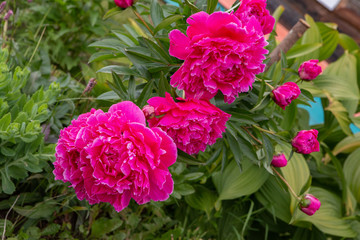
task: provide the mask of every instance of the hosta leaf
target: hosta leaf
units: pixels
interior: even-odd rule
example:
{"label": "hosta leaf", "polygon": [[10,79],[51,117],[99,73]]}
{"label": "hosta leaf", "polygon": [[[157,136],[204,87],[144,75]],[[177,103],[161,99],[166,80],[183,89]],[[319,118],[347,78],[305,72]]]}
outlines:
{"label": "hosta leaf", "polygon": [[205,211],[208,215],[209,216],[211,211],[214,207],[217,197],[216,193],[203,186],[199,185],[195,186],[195,193],[187,196],[185,197],[185,201],[193,208]]}
{"label": "hosta leaf", "polygon": [[217,172],[213,174],[213,181],[219,194],[219,200],[225,200],[239,198],[239,197],[249,195],[257,191],[264,183],[267,179],[269,175],[265,169],[260,167],[253,164],[248,160],[242,162],[243,171],[241,172],[235,161],[231,161],[225,169],[223,173]]}
{"label": "hosta leaf", "polygon": [[343,170],[347,184],[359,204],[360,202],[360,148],[358,148],[358,149],[351,153],[347,158],[344,164]]}

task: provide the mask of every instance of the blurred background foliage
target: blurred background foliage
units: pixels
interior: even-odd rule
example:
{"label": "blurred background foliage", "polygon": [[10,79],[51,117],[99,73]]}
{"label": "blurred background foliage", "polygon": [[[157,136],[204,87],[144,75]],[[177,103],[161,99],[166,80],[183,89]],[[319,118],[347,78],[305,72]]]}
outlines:
{"label": "blurred background foliage", "polygon": [[[132,201],[128,208],[117,214],[109,204],[90,205],[85,201],[79,201],[72,190],[53,177],[54,146],[60,130],[71,123],[72,119],[94,107],[104,109],[121,100],[132,100],[142,107],[151,96],[164,96],[166,91],[174,93],[169,84],[169,78],[179,67],[182,62],[168,55],[169,40],[166,34],[173,29],[186,30],[185,19],[198,10],[210,12],[221,9],[215,0],[184,2],[176,0],[172,6],[156,1],[140,1],[133,7],[143,18],[138,18],[132,9],[121,10],[110,0],[35,0],[31,1],[8,1],[7,9],[13,9],[14,15],[9,22],[8,29],[0,39],[4,47],[0,53],[0,151],[1,192],[0,197],[0,232],[10,239],[208,239],[359,239],[360,167],[360,135],[351,133],[350,123],[360,126],[359,108],[360,48],[349,36],[338,32],[335,24],[316,22],[308,15],[304,18],[312,26],[306,33],[280,61],[259,77],[264,80],[255,83],[252,92],[241,94],[234,104],[228,105],[215,98],[215,105],[232,114],[226,135],[203,153],[193,157],[180,151],[178,161],[170,168],[175,184],[174,192],[168,200],[139,206]],[[310,127],[320,130],[322,151],[305,156],[295,154],[289,165],[280,171],[297,193],[309,192],[319,197],[323,205],[316,215],[308,217],[298,211],[295,201],[284,187],[271,173],[269,165],[274,151],[290,152],[288,141],[298,129],[309,129],[309,113],[303,108],[313,100],[313,96],[321,98],[324,122]],[[327,70],[312,83],[301,83],[302,95],[284,111],[272,103],[264,81],[274,85],[297,79],[296,70],[301,62],[313,58],[324,60],[330,57],[338,45],[345,50],[344,55],[328,66]],[[277,44],[274,31],[269,37],[269,51],[273,50]],[[91,78],[96,78],[98,84],[89,92],[84,91]],[[282,9],[278,8],[273,15],[280,18]],[[255,136],[261,143],[256,142],[251,136]]]}

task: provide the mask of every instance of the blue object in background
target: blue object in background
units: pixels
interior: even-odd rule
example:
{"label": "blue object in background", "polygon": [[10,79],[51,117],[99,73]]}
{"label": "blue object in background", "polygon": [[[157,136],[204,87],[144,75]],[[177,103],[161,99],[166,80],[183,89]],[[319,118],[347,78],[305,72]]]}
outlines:
{"label": "blue object in background", "polygon": [[[318,97],[314,98],[315,102],[310,102],[311,106],[302,105],[298,106],[308,111],[310,116],[309,124],[311,125],[322,124],[324,123],[324,111],[321,102],[321,98]],[[355,133],[360,132],[360,128],[356,127],[353,123],[352,125],[351,123],[350,128],[354,134]]]}

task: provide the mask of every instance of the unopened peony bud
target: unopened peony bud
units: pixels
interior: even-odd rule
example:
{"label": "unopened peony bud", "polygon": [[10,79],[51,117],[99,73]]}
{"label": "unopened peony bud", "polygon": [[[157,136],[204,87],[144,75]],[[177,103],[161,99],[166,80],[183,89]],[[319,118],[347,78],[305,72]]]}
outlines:
{"label": "unopened peony bud", "polygon": [[301,211],[310,216],[311,216],[318,210],[320,209],[321,203],[317,198],[310,194],[306,194],[302,199],[300,202],[299,206]]}
{"label": "unopened peony bud", "polygon": [[297,134],[293,139],[291,143],[293,148],[295,152],[305,154],[309,154],[313,152],[319,152],[320,150],[319,143],[317,139],[318,135],[318,131],[314,129],[310,129],[312,130],[303,130],[297,133]]}
{"label": "unopened peony bud", "polygon": [[285,107],[288,105],[299,96],[301,92],[300,89],[296,83],[292,82],[286,82],[288,83],[284,83],[283,85],[276,88],[272,91],[272,97],[275,103],[285,110]]}
{"label": "unopened peony bud", "polygon": [[13,15],[13,11],[10,9],[6,14],[4,17],[4,21],[8,21],[9,18]]}
{"label": "unopened peony bud", "polygon": [[6,1],[2,1],[4,2],[1,2],[0,7],[0,13],[2,13],[5,8],[6,5]]}
{"label": "unopened peony bud", "polygon": [[282,153],[280,154],[274,155],[272,160],[271,165],[275,167],[284,167],[286,166],[288,161],[287,160],[284,154]]}
{"label": "unopened peony bud", "polygon": [[155,117],[155,111],[154,107],[149,105],[145,105],[142,110],[144,114],[144,115],[147,120]]}
{"label": "unopened peony bud", "polygon": [[133,5],[134,1],[133,3],[133,0],[114,0],[115,4],[120,7],[123,8],[127,8]]}
{"label": "unopened peony bud", "polygon": [[312,60],[306,61],[300,65],[299,69],[298,70],[299,77],[303,80],[312,80],[316,78],[322,71],[321,67],[318,65],[316,64],[320,61],[316,59],[315,61],[314,59]]}

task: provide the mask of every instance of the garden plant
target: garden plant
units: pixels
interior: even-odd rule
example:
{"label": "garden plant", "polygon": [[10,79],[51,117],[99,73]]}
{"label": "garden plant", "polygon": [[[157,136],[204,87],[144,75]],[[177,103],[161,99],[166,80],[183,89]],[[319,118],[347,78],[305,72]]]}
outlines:
{"label": "garden plant", "polygon": [[[360,133],[356,133],[360,123],[360,47],[351,37],[339,32],[333,23],[316,22],[307,14],[300,20],[280,43],[276,38],[276,26],[284,10],[281,6],[271,15],[266,8],[266,0],[240,0],[227,10],[222,9],[215,0],[175,0],[168,2],[149,0],[35,1],[1,2],[0,99],[0,231],[3,239],[267,239],[360,239]],[[343,49],[343,55],[323,69],[319,62],[327,60],[337,48]],[[308,109],[317,107],[323,118],[314,123]]]}

